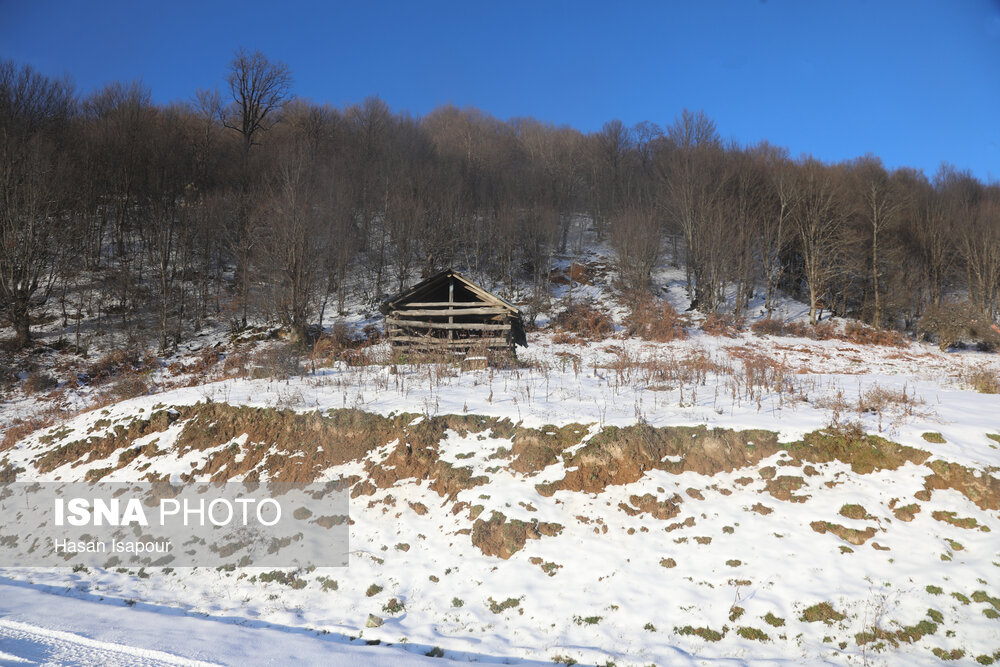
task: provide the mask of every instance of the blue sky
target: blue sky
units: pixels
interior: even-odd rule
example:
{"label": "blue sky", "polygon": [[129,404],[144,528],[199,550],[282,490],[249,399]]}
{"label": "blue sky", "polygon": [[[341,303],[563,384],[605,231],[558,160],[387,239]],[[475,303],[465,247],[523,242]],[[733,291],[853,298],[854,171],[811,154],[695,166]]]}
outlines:
{"label": "blue sky", "polygon": [[932,175],[943,160],[986,180],[1000,180],[1000,2],[983,0],[928,1],[694,0],[683,2],[634,2],[437,0],[326,2],[267,1],[221,2],[78,2],[0,0],[0,57],[30,63],[47,74],[69,74],[84,93],[107,81],[141,79],[159,102],[190,98],[196,88],[221,86],[234,50],[243,45],[289,64],[298,96],[340,105],[378,94],[394,109],[422,115],[441,103],[476,106],[501,118],[525,115],[591,132],[615,117],[630,125],[645,119],[665,126],[684,108],[705,110],[724,135],[745,144],[764,139],[832,162],[874,152],[890,166],[915,166]]}

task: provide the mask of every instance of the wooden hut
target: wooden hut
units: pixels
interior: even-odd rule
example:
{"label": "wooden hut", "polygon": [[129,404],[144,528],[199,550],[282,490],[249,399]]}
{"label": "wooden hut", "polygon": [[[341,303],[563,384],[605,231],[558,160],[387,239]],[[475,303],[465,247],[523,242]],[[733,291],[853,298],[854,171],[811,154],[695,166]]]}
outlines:
{"label": "wooden hut", "polygon": [[386,334],[393,347],[402,351],[421,353],[480,354],[513,353],[515,345],[527,346],[520,309],[449,269],[428,278],[411,288],[383,302],[380,310],[386,317]]}

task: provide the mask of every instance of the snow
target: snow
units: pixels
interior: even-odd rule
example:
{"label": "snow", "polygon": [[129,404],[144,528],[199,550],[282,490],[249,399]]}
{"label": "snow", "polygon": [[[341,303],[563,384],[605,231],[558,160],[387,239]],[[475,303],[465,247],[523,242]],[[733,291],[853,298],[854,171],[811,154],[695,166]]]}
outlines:
{"label": "snow", "polygon": [[438,660],[422,655],[434,648],[409,645],[388,647],[359,645],[336,635],[230,618],[211,618],[138,602],[131,606],[85,593],[26,586],[0,578],[0,665],[53,665],[86,667],[96,665],[139,667],[233,665],[261,665],[320,664],[333,666],[384,667],[401,664],[411,665],[440,664]]}

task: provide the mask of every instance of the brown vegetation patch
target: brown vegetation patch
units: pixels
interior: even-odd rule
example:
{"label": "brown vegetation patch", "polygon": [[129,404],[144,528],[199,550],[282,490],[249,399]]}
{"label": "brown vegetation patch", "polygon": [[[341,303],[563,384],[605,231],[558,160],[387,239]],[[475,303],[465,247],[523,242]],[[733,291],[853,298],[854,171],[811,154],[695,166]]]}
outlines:
{"label": "brown vegetation patch", "polygon": [[560,428],[548,425],[540,429],[526,429],[519,427],[515,431],[510,452],[514,459],[509,466],[512,470],[524,474],[533,474],[559,461],[559,456],[566,448],[578,443],[587,432],[587,428],[579,424],[571,424]]}
{"label": "brown vegetation patch", "polygon": [[765,490],[776,499],[789,502],[804,502],[811,497],[807,495],[796,495],[792,492],[801,488],[806,485],[803,477],[799,476],[780,476],[767,480],[765,486]]}
{"label": "brown vegetation patch", "polygon": [[875,536],[878,530],[873,527],[868,527],[863,531],[846,527],[826,521],[815,521],[810,523],[810,527],[815,531],[821,534],[829,532],[856,546],[862,545],[869,539]]}
{"label": "brown vegetation patch", "polygon": [[635,301],[625,324],[630,335],[637,336],[649,341],[662,342],[687,339],[687,333],[684,327],[688,323],[686,319],[679,315],[669,302],[662,300],[646,298]]}
{"label": "brown vegetation patch", "polygon": [[939,460],[927,464],[935,473],[925,478],[924,489],[928,494],[934,490],[951,488],[963,494],[981,509],[986,510],[995,510],[1000,509],[1000,480],[987,473],[982,473],[955,463],[949,463]]}
{"label": "brown vegetation patch", "polygon": [[[161,410],[152,414],[149,419],[136,418],[127,425],[117,425],[106,436],[92,436],[50,449],[33,461],[37,469],[44,474],[69,463],[74,467],[100,460],[107,459],[117,451],[131,446],[134,440],[154,432],[163,432],[176,418],[176,412],[172,413],[165,410]],[[120,468],[136,457],[119,457]],[[148,451],[143,451],[148,455],[156,451],[155,445]],[[105,473],[110,472],[115,468],[108,468]]]}
{"label": "brown vegetation patch", "polygon": [[713,336],[717,336],[736,337],[745,327],[745,318],[730,314],[722,314],[713,312],[708,315],[702,324],[702,330],[707,334]]}
{"label": "brown vegetation patch", "polygon": [[767,515],[773,513],[773,509],[762,504],[758,502],[751,507],[751,511],[753,511],[762,515]]}
{"label": "brown vegetation patch", "polygon": [[[563,479],[552,483],[541,484],[536,487],[542,495],[551,495],[558,490],[571,490],[597,493],[612,485],[626,484],[639,480],[649,470],[657,469],[675,473],[691,471],[709,475],[755,464],[780,449],[774,432],[751,430],[739,432],[722,429],[709,430],[705,427],[667,427],[655,428],[643,423],[627,427],[607,427],[566,461],[566,467],[577,469],[568,471]],[[674,463],[666,457],[683,457]]]}
{"label": "brown vegetation patch", "polygon": [[[944,522],[957,527],[965,529],[973,529],[979,527],[977,520],[971,517],[963,518],[957,517],[956,513],[952,511],[933,511],[932,516],[935,520]],[[982,528],[986,528],[984,525]]]}
{"label": "brown vegetation patch", "polygon": [[581,301],[571,305],[553,318],[553,325],[562,331],[572,333],[586,339],[599,340],[606,338],[615,331],[615,325],[610,315],[603,310],[594,301]]}
{"label": "brown vegetation patch", "polygon": [[822,621],[827,624],[831,624],[836,621],[841,621],[845,619],[846,615],[836,611],[830,603],[826,602],[822,602],[804,609],[803,614],[799,617],[801,621],[810,623]]}
{"label": "brown vegetation patch", "polygon": [[488,521],[480,519],[475,521],[472,531],[472,543],[487,556],[497,556],[503,559],[508,559],[515,553],[523,548],[528,539],[539,539],[543,536],[554,536],[559,534],[563,528],[560,524],[540,522],[536,521],[528,522],[517,520],[507,520],[506,516],[498,512],[493,512]]}
{"label": "brown vegetation patch", "polygon": [[677,494],[668,499],[662,501],[652,494],[646,494],[642,496],[634,495],[630,496],[629,501],[636,509],[622,503],[618,504],[620,508],[632,517],[641,513],[647,513],[657,519],[666,520],[676,517],[680,512],[681,497]]}

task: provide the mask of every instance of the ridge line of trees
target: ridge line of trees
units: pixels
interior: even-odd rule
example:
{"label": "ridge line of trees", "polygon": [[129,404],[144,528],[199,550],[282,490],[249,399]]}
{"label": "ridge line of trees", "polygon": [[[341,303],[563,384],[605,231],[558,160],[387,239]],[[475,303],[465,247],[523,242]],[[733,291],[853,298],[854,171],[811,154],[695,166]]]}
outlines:
{"label": "ridge line of trees", "polygon": [[242,327],[253,317],[282,322],[299,335],[330,311],[343,311],[352,288],[371,306],[412,279],[452,265],[525,304],[529,318],[548,306],[552,259],[580,246],[573,220],[585,214],[598,235],[615,247],[621,288],[648,291],[652,269],[663,259],[683,268],[693,309],[744,313],[757,296],[771,314],[780,292],[805,300],[814,324],[826,313],[857,317],[877,327],[907,328],[951,296],[966,298],[972,315],[992,321],[1000,307],[1000,188],[946,164],[930,179],[915,169],[889,170],[872,155],[837,164],[789,156],[787,150],[764,142],[748,147],[725,141],[705,113],[685,110],[665,128],[646,121],[630,128],[615,119],[589,134],[523,117],[502,121],[476,109],[443,105],[421,118],[394,112],[377,96],[342,108],[293,98],[290,69],[256,51],[240,50],[229,65],[224,92],[198,90],[190,102],[156,105],[141,82],[112,83],[82,98],[65,79],[47,77],[29,66],[0,60],[0,312],[20,348],[29,344],[33,322],[55,310],[78,339],[88,326],[142,330],[168,349],[211,318]]}

